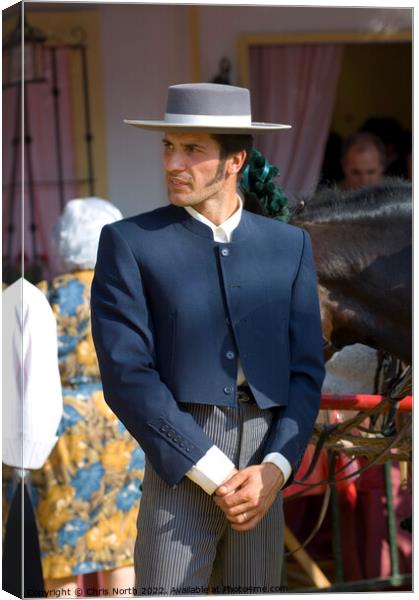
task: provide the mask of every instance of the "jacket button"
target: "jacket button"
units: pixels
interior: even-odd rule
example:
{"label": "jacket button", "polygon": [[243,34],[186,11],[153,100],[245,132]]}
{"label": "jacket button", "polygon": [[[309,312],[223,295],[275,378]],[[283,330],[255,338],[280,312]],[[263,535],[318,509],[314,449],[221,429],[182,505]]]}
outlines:
{"label": "jacket button", "polygon": [[230,386],[225,386],[223,389],[224,393],[227,394],[231,394],[233,390],[234,389]]}
{"label": "jacket button", "polygon": [[229,249],[227,248],[222,248],[221,253],[224,256],[228,256],[229,254]]}
{"label": "jacket button", "polygon": [[171,429],[171,431],[170,429],[167,433],[167,437],[172,438],[174,436],[175,432],[175,431]]}
{"label": "jacket button", "polygon": [[168,426],[166,425],[162,425],[160,428],[160,430],[161,432],[166,433],[168,430]]}
{"label": "jacket button", "polygon": [[232,351],[227,351],[226,353],[226,357],[229,359],[231,359],[235,358],[235,353]]}

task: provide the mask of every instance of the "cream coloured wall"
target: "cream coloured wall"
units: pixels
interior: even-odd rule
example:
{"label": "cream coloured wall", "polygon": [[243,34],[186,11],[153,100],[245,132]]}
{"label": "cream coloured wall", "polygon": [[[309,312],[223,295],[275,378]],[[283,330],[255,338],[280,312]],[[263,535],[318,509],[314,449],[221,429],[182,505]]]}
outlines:
{"label": "cream coloured wall", "polygon": [[102,26],[102,55],[107,141],[107,163],[109,198],[119,206],[125,216],[149,210],[167,203],[160,158],[161,154],[161,135],[123,124],[123,118],[160,118],[164,112],[167,86],[191,80],[191,57],[188,7],[180,6],[114,5],[102,5],[100,9]]}

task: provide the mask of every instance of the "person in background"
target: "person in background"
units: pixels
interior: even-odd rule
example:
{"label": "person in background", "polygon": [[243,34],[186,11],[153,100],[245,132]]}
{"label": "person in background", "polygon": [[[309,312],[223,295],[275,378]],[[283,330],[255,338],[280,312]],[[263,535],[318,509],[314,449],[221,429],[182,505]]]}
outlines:
{"label": "person in background", "polygon": [[[43,466],[58,439],[56,434],[63,410],[61,386],[57,358],[57,330],[55,317],[45,295],[36,287],[22,277],[3,290],[2,303],[3,328],[2,343],[3,350],[2,363],[2,427],[3,531],[3,570],[2,589],[14,595],[28,597],[31,593],[44,591],[38,536],[30,491],[31,472]],[[22,520],[25,524],[22,537]]]}
{"label": "person in background", "polygon": [[385,166],[385,150],[383,144],[379,138],[371,133],[367,132],[357,132],[347,138],[342,147],[341,162],[344,177],[339,183],[340,187],[345,190],[357,189],[373,185],[380,183],[383,177]]}
{"label": "person in background", "polygon": [[132,590],[134,583],[133,554],[136,531],[135,523],[139,508],[144,461],[144,454],[137,444],[104,401],[96,356],[91,335],[90,314],[90,289],[101,227],[122,218],[120,211],[108,201],[97,198],[73,199],[67,203],[54,232],[55,245],[62,264],[63,274],[48,282],[37,284],[49,300],[56,318],[58,330],[58,357],[61,377],[64,412],[58,431],[59,440],[43,468],[33,472],[32,480],[35,509],[39,528],[45,588],[52,596],[68,589],[75,595],[77,576],[102,571],[104,586],[111,594],[113,588]]}
{"label": "person in background", "polygon": [[371,133],[380,139],[384,147],[385,159],[385,166],[384,173],[386,176],[408,178],[408,154],[411,149],[411,131],[404,131],[399,121],[392,117],[371,117],[365,121],[361,128],[361,131]]}

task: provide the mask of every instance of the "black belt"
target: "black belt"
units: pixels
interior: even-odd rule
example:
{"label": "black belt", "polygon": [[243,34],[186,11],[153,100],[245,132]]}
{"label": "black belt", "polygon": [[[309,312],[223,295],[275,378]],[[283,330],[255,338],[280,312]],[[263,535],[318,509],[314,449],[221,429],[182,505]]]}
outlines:
{"label": "black belt", "polygon": [[237,388],[237,396],[239,401],[242,401],[255,402],[255,399],[250,387],[246,384],[243,385],[238,385]]}

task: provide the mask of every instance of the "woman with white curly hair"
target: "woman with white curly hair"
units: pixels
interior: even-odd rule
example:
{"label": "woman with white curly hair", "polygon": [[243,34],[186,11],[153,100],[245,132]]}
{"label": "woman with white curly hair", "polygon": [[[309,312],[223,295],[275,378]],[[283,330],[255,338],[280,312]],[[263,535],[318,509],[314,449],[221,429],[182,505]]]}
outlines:
{"label": "woman with white curly hair", "polygon": [[58,352],[64,407],[64,413],[57,433],[59,440],[43,468],[33,472],[32,480],[34,504],[38,523],[44,580],[47,591],[69,589],[75,593],[77,576],[102,571],[104,586],[111,595],[113,588],[134,588],[133,554],[144,464],[144,453],[105,403],[91,334],[90,317],[90,289],[100,233],[104,225],[123,218],[121,212],[108,201],[97,198],[72,199],[67,203],[54,231],[54,241],[64,272],[51,281],[38,284],[47,296],[57,320]]}

